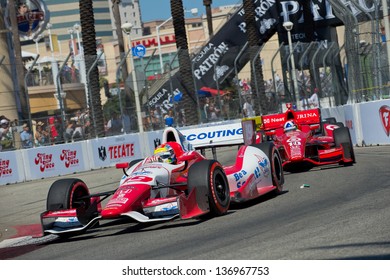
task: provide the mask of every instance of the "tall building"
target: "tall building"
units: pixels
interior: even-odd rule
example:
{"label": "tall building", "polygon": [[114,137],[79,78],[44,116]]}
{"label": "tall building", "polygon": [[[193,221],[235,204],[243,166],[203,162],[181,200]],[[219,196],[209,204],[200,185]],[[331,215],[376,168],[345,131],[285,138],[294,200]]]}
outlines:
{"label": "tall building", "polygon": [[[45,3],[50,13],[51,33],[57,35],[59,41],[69,40],[68,28],[73,28],[74,24],[80,24],[79,0],[44,0]],[[105,42],[113,40],[113,33],[111,21],[111,13],[109,3],[112,1],[104,0],[94,0],[93,4],[95,20],[95,29],[97,38],[101,38],[103,42]]]}
{"label": "tall building", "polygon": [[[139,0],[121,0],[119,4],[120,6],[119,8],[121,20],[122,25],[124,23],[130,22],[133,26],[131,33],[131,36],[137,36],[137,37],[142,35],[143,24],[142,24],[140,7],[139,2]],[[117,40],[117,36],[115,30],[115,22],[113,17],[112,8],[112,0],[108,0],[109,3],[111,19],[112,23],[113,37],[116,41]]]}
{"label": "tall building", "polygon": [[[58,41],[69,40],[68,28],[72,28],[76,24],[80,24],[79,0],[43,0],[45,3],[50,13],[51,33],[58,36]],[[112,0],[94,0],[93,3],[95,22],[96,37],[101,39],[104,42],[108,42],[113,40],[117,40],[115,29],[115,25],[112,10]],[[137,36],[141,36],[142,32],[142,26],[139,2],[139,0],[122,0],[119,5],[120,5],[121,23],[130,22],[134,25],[132,35]]]}

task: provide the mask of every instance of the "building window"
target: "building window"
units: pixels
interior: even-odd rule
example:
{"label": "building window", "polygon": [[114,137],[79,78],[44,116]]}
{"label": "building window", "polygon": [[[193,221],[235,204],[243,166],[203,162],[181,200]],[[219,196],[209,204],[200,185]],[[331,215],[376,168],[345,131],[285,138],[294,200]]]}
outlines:
{"label": "building window", "polygon": [[148,27],[144,27],[143,32],[145,36],[150,35],[151,35],[151,30],[149,26]]}

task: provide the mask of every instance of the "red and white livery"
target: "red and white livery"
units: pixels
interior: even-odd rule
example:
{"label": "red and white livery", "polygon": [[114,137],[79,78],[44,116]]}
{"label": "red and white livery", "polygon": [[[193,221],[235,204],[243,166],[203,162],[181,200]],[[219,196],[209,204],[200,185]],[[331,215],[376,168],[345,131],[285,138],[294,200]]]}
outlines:
{"label": "red and white livery", "polygon": [[[168,221],[174,219],[189,219],[208,214],[215,216],[224,215],[228,210],[231,202],[241,202],[253,199],[271,191],[278,193],[282,191],[284,181],[281,158],[277,150],[272,142],[256,144],[252,146],[241,146],[238,151],[235,164],[223,167],[216,159],[207,159],[199,152],[191,147],[181,133],[174,128],[168,126],[163,133],[162,143],[168,144],[175,149],[177,160],[175,164],[161,162],[153,155],[143,159],[135,160],[129,163],[117,164],[117,168],[123,168],[124,174],[117,188],[111,191],[101,193],[91,194],[86,184],[81,179],[61,179],[54,182],[50,188],[47,199],[47,210],[40,215],[44,234],[74,234],[82,232],[96,225],[99,220],[127,217],[140,223]],[[103,207],[103,200],[111,197]]]}
{"label": "red and white livery", "polygon": [[[301,171],[308,170],[315,166],[334,164],[351,165],[356,162],[353,147],[351,140],[349,129],[333,118],[329,118],[323,121],[321,119],[321,113],[320,109],[313,109],[298,111],[293,110],[291,104],[287,104],[287,110],[283,113],[262,116],[262,126],[263,124],[262,136],[258,139],[272,140],[280,153],[283,161],[283,169],[286,171]],[[296,127],[291,127],[291,123]]]}

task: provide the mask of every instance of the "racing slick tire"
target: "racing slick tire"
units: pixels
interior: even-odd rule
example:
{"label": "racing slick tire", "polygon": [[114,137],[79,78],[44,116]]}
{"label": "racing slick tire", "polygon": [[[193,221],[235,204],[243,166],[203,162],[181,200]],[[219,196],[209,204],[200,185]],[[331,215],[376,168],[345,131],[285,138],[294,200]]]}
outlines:
{"label": "racing slick tire", "polygon": [[221,216],[227,212],[230,204],[230,190],[227,177],[224,171],[222,165],[218,161],[214,160],[205,160],[195,163],[189,168],[188,177],[188,188],[189,194],[195,187],[197,190],[197,194],[207,193],[208,205],[211,213],[215,216]]}
{"label": "racing slick tire", "polygon": [[47,210],[52,211],[66,209],[80,208],[81,207],[87,209],[91,204],[89,196],[89,191],[87,186],[82,180],[73,178],[68,178],[55,181],[51,186],[48,193],[47,200]]}
{"label": "racing slick tire", "polygon": [[335,130],[334,130],[333,134],[336,147],[342,146],[341,147],[343,148],[345,158],[351,158],[353,162],[345,162],[342,164],[347,165],[351,165],[356,162],[353,146],[350,135],[349,128],[345,127],[341,127]]}
{"label": "racing slick tire", "polygon": [[276,148],[273,142],[266,142],[258,144],[254,145],[251,145],[259,149],[264,152],[270,161],[271,167],[272,179],[273,185],[277,187],[274,192],[277,194],[279,194],[283,191],[284,177],[282,162],[282,160],[279,152]]}

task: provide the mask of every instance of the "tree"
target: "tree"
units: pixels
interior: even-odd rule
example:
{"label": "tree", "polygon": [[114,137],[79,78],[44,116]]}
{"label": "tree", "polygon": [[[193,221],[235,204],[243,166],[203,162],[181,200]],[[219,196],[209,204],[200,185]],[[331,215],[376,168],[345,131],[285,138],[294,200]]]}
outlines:
{"label": "tree", "polygon": [[[2,32],[0,35],[0,57],[4,57],[3,61],[0,68],[0,77],[1,75],[0,84],[1,90],[2,88],[0,109],[1,115],[4,115],[11,120],[18,119],[18,114],[15,97],[15,92],[12,86],[13,84],[13,74],[11,61],[10,54],[8,50],[7,38],[8,36],[6,32]],[[0,30],[6,30],[6,26],[4,21],[5,17],[4,14],[4,10],[0,8]]]}
{"label": "tree", "polygon": [[[257,95],[255,99],[256,101],[254,105],[257,114],[267,114],[268,110],[268,100],[265,94],[265,90],[263,72],[260,56],[256,56],[258,51],[260,47],[260,40],[259,36],[257,32],[256,24],[255,11],[255,5],[253,0],[243,0],[244,13],[244,18],[246,25],[247,34],[249,51],[250,62],[251,68],[251,81],[252,95],[256,90]],[[256,58],[254,66],[255,66],[253,70],[252,63]]]}
{"label": "tree", "polygon": [[19,33],[16,13],[16,9],[17,5],[15,0],[9,0],[7,7],[9,14],[11,24],[11,28],[13,47],[15,58],[14,62],[15,66],[14,74],[16,74],[16,83],[14,83],[14,95],[17,101],[16,105],[20,107],[18,110],[19,118],[24,119],[24,120],[29,118],[30,107],[28,109],[28,101],[26,97],[26,89],[24,83],[24,78],[25,70],[24,65],[22,59],[22,51],[19,37]]}
{"label": "tree", "polygon": [[[91,70],[92,65],[97,57],[96,44],[96,37],[93,7],[93,0],[79,0],[80,17],[80,21],[82,30],[82,38],[86,71]],[[95,132],[97,136],[104,136],[104,125],[103,114],[100,95],[99,80],[99,73],[96,65],[91,72],[89,88],[88,103],[92,112],[92,116],[95,127]]]}
{"label": "tree", "polygon": [[198,124],[198,110],[193,110],[194,106],[199,106],[196,100],[194,83],[192,75],[191,62],[189,54],[185,24],[184,11],[183,4],[182,0],[170,0],[171,12],[173,23],[176,41],[176,46],[178,50],[178,58],[180,70],[180,79],[183,85],[185,90],[182,101],[187,110],[186,111],[186,118],[187,124]]}

